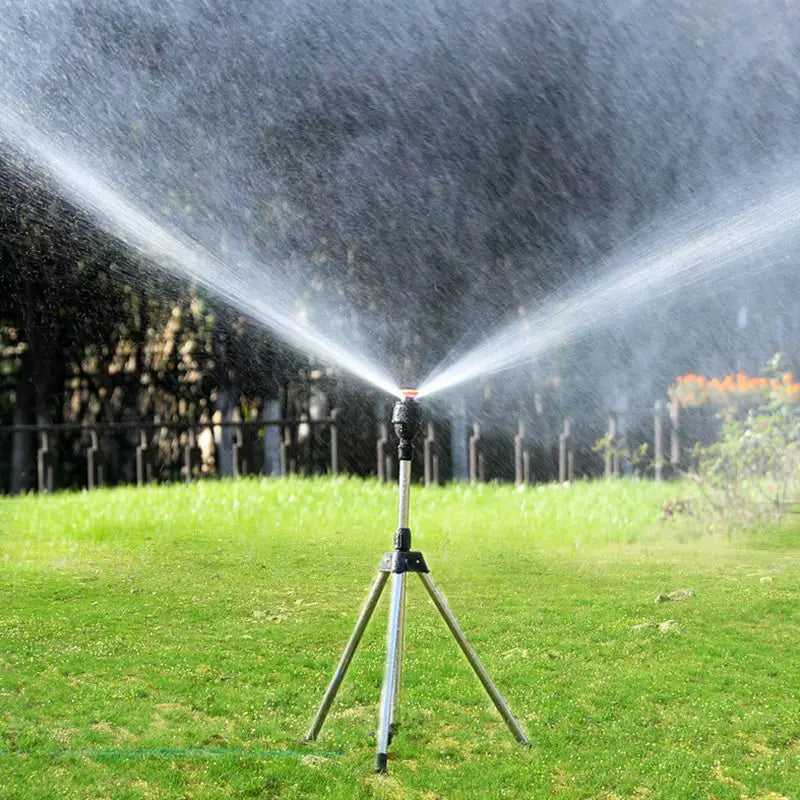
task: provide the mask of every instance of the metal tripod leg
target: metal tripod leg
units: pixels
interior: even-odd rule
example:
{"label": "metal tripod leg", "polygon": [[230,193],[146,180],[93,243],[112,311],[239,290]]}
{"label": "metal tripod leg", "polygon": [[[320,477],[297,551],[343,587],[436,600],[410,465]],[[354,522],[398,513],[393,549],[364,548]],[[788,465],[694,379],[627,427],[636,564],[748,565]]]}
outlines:
{"label": "metal tripod leg", "polygon": [[305,741],[312,741],[316,739],[342,682],[354,654],[372,615],[384,588],[389,575],[387,572],[379,572],[377,577],[371,589],[353,632],[347,644],[313,721],[305,737]]}
{"label": "metal tripod leg", "polygon": [[467,659],[477,675],[512,734],[521,744],[530,745],[527,737],[501,694],[474,650],[470,645],[448,605],[429,573],[419,572],[419,576],[434,603]]}
{"label": "metal tripod leg", "polygon": [[403,623],[403,602],[405,594],[405,572],[394,572],[392,576],[392,586],[387,637],[387,656],[380,704],[377,740],[376,771],[387,772],[387,755],[390,736],[390,726],[397,703],[397,696],[399,689],[399,677],[402,642],[401,638]]}
{"label": "metal tripod leg", "polygon": [[392,701],[390,710],[389,725],[389,736],[388,743],[390,744],[396,731],[396,715],[399,698],[399,693],[402,682],[404,646],[405,616],[406,602],[407,580],[402,581],[397,639],[396,669],[394,675],[394,686],[392,694]]}

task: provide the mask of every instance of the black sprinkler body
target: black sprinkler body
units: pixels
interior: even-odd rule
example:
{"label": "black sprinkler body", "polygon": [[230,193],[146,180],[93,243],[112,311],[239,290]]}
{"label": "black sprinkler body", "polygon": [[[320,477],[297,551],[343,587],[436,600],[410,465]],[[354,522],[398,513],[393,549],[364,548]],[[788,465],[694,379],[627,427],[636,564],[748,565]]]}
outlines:
{"label": "black sprinkler body", "polygon": [[414,394],[405,394],[402,400],[397,401],[394,405],[391,421],[398,439],[398,456],[400,461],[410,461],[413,455],[413,441],[419,429],[422,415]]}

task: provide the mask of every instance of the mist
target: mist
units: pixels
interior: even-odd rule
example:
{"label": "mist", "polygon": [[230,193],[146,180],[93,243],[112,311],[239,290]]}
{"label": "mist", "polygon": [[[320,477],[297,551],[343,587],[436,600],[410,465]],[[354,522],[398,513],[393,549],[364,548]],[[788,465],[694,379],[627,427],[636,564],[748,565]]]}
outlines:
{"label": "mist", "polygon": [[[675,220],[692,216],[697,231],[707,223],[724,232],[725,221],[769,194],[780,174],[790,196],[797,171],[793,149],[798,118],[800,10],[787,2],[567,3],[353,2],[321,7],[308,3],[77,2],[0,3],[5,22],[0,51],[0,97],[4,106],[58,150],[73,154],[82,169],[149,214],[153,223],[204,248],[216,265],[202,282],[235,304],[237,295],[281,313],[260,320],[285,338],[288,318],[308,321],[319,337],[364,355],[405,385],[435,378],[436,365],[455,361],[517,321],[544,320],[558,303],[603,281],[641,241],[677,248]],[[506,363],[521,391],[560,359],[586,382],[599,371],[620,373],[613,382],[653,388],[681,368],[757,367],[778,344],[774,326],[750,327],[750,363],[742,364],[735,322],[746,305],[751,319],[779,319],[790,343],[800,339],[800,325],[792,298],[796,246],[785,237],[725,262],[705,282],[678,277],[674,293],[653,312],[637,312],[633,300],[615,317],[597,317],[592,336],[573,336],[568,342],[548,331],[548,348]],[[148,268],[161,260],[144,246]],[[495,369],[471,369],[476,380]]]}

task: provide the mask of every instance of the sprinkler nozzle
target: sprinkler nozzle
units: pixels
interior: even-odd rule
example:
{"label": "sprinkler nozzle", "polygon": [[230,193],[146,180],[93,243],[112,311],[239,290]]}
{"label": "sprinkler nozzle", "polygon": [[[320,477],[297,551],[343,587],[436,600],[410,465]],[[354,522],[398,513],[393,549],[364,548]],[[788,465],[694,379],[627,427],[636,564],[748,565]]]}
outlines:
{"label": "sprinkler nozzle", "polygon": [[403,398],[416,398],[419,394],[419,390],[415,389],[401,389],[400,391]]}

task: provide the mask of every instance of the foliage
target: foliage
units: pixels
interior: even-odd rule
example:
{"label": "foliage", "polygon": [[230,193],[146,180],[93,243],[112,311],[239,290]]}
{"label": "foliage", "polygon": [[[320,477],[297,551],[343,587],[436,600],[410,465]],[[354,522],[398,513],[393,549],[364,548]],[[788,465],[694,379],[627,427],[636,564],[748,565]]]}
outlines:
{"label": "foliage", "polygon": [[[756,408],[729,407],[721,412],[722,426],[720,440],[707,448],[697,448],[698,468],[695,477],[709,505],[729,524],[751,523],[754,518],[767,514],[779,516],[794,510],[800,498],[800,411],[793,376],[781,369],[781,357],[776,355],[767,367],[772,377],[757,380],[761,393],[761,404]],[[747,396],[751,397],[754,390],[750,386],[752,379],[743,382]]]}
{"label": "foliage", "polygon": [[[0,156],[0,424],[126,422],[144,419],[195,421],[212,418],[219,391],[228,390],[235,405],[246,394],[257,404],[264,397],[278,397],[280,383],[288,379],[290,360],[247,321],[192,287],[179,287],[145,265],[131,263],[134,256],[123,243],[97,229],[87,217],[31,176],[26,163]],[[0,438],[0,490],[23,491],[34,485],[34,440],[26,434]],[[119,474],[129,442],[114,446],[109,456]],[[82,445],[79,436],[63,445],[76,456]],[[75,477],[68,473],[63,477],[69,484]]]}
{"label": "foliage", "polygon": [[637,447],[633,448],[629,446],[625,438],[609,434],[597,440],[593,446],[591,451],[603,454],[610,476],[618,477],[620,464],[627,463],[636,475],[640,475],[652,467],[648,458],[649,448],[647,443],[643,442]]}
{"label": "foliage", "polygon": [[19,333],[14,327],[0,325],[0,419],[3,419],[8,409],[13,406],[15,378],[23,354],[26,348],[26,344],[19,341]]}
{"label": "foliage", "polygon": [[[495,486],[431,488],[414,492],[413,535],[461,624],[534,744],[528,751],[516,746],[416,580],[409,583],[406,657],[391,773],[381,781],[373,775],[374,731],[385,649],[385,596],[359,647],[319,741],[310,747],[300,743],[353,624],[394,526],[396,491],[370,480],[255,480],[0,499],[0,773],[0,796],[24,800],[151,797],[378,798],[598,798],[791,797],[799,785],[796,632],[800,619],[800,563],[794,537],[675,539],[683,529],[657,523],[658,510],[676,487],[648,482],[581,483],[524,490]],[[655,598],[681,588],[694,590],[694,598],[656,605]]]}

